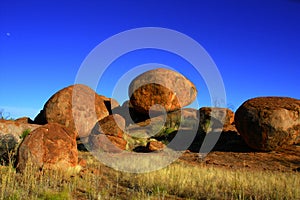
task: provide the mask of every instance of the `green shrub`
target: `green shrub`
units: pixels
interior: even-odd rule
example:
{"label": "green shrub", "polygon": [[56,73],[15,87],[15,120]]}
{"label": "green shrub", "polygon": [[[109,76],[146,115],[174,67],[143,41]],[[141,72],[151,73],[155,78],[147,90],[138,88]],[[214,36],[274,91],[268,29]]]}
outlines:
{"label": "green shrub", "polygon": [[24,140],[30,133],[32,131],[29,129],[25,129],[20,136],[20,139]]}

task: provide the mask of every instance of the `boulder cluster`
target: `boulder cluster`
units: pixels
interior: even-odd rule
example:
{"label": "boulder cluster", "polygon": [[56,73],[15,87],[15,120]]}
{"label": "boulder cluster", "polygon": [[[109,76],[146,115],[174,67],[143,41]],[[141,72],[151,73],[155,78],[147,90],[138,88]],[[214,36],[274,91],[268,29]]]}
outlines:
{"label": "boulder cluster", "polygon": [[214,149],[224,151],[271,151],[288,146],[300,144],[300,100],[286,97],[262,97],[249,99],[240,106],[235,113],[228,108],[204,107],[198,109],[184,108],[195,100],[197,93],[195,85],[183,75],[171,70],[159,68],[145,72],[133,80],[128,88],[129,100],[121,105],[114,99],[99,95],[88,86],[77,84],[62,89],[53,95],[45,104],[43,108],[33,121],[27,118],[22,118],[14,121],[10,120],[0,120],[0,155],[3,161],[8,160],[10,151],[15,151],[17,155],[17,169],[21,171],[25,169],[28,162],[32,162],[40,168],[63,169],[78,166],[78,150],[85,150],[99,152],[119,153],[123,151],[148,152],[161,151],[167,148],[172,148],[176,150],[187,150],[172,146],[172,141],[179,131],[182,138],[187,134],[195,133],[194,139],[189,147],[190,151],[198,151],[206,137],[213,137],[216,132],[221,132]]}

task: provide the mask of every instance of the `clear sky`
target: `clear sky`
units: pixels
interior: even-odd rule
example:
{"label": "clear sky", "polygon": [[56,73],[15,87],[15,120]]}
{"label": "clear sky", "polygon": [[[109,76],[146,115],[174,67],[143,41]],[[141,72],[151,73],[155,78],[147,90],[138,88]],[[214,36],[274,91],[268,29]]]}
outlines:
{"label": "clear sky", "polygon": [[[124,1],[109,0],[105,1],[99,0],[82,1],[76,0],[48,0],[42,1],[20,0],[1,1],[0,12],[0,107],[15,118],[25,116],[34,117],[53,93],[74,83],[78,70],[86,56],[100,43],[106,39],[120,32],[130,29],[142,27],[161,27],[175,30],[185,34],[194,39],[204,47],[216,64],[223,79],[229,106],[235,110],[247,99],[259,96],[287,96],[300,99],[300,1],[296,0],[178,0],[130,0]],[[116,60],[107,70],[97,88],[98,93],[110,97],[115,84],[121,76],[133,67],[147,63],[159,63],[173,67],[194,82],[198,90],[198,98],[199,107],[211,105],[209,95],[201,77],[195,75],[188,62],[168,52],[148,49],[148,50],[132,52]],[[127,85],[124,85],[124,94],[116,94],[117,99],[121,105],[127,98]]]}

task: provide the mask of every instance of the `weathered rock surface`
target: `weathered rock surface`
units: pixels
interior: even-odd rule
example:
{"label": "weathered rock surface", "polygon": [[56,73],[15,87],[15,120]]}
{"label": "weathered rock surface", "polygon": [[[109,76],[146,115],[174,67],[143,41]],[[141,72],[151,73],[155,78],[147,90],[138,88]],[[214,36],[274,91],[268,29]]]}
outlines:
{"label": "weathered rock surface", "polygon": [[130,125],[131,124],[137,123],[149,119],[149,116],[144,114],[139,113],[135,111],[129,100],[127,100],[121,105],[123,106],[115,107],[112,111],[113,114],[118,114],[122,116],[125,120],[126,122],[126,126]]}
{"label": "weathered rock surface", "polygon": [[286,145],[300,144],[300,100],[284,97],[260,97],[248,100],[239,107],[235,114],[235,122],[237,130],[249,146],[255,149],[263,151],[269,151],[274,150]]}
{"label": "weathered rock surface", "polygon": [[127,142],[124,137],[125,123],[125,122],[124,118],[117,114],[113,114],[106,117],[98,122],[94,127],[92,131],[92,133],[89,137],[89,144],[92,151],[102,151],[114,153],[119,152],[126,149]]}
{"label": "weathered rock surface", "polygon": [[146,148],[149,149],[150,152],[163,150],[165,147],[165,146],[162,142],[158,141],[149,141],[147,144]]}
{"label": "weathered rock surface", "polygon": [[48,124],[40,127],[31,132],[24,140],[21,144],[18,150],[17,163],[17,169],[22,172],[30,162],[36,166],[41,169],[45,168],[50,169],[65,169],[76,166],[78,163],[78,154],[76,140],[76,133],[59,124],[53,123]]}
{"label": "weathered rock surface", "polygon": [[211,107],[203,107],[199,109],[200,117],[200,128],[202,128],[202,130],[206,132],[210,130],[211,129],[223,129],[224,126],[227,126],[233,124],[234,120],[234,112],[227,108]]}
{"label": "weathered rock surface", "polygon": [[0,119],[0,159],[3,159],[3,161],[7,161],[7,157],[9,152],[11,151],[15,151],[17,146],[19,145],[22,140],[22,138],[21,137],[24,131],[32,131],[41,126],[39,125],[31,124],[10,120],[4,120]]}
{"label": "weathered rock surface", "polygon": [[28,117],[22,117],[20,118],[19,118],[13,121],[15,121],[21,123],[31,123],[29,124],[35,123]]}
{"label": "weathered rock surface", "polygon": [[159,141],[156,140],[151,138],[152,139],[144,139],[144,141],[139,143],[137,143],[135,144],[135,148],[132,149],[134,152],[143,153],[158,152],[163,150],[166,146],[163,142]]}
{"label": "weathered rock surface", "polygon": [[78,84],[64,88],[53,95],[45,104],[43,109],[40,113],[35,119],[35,123],[41,124],[50,123],[58,123],[65,126],[73,131],[76,131],[79,137],[87,137],[90,133],[96,122],[102,119],[110,114],[112,109],[119,105],[116,101],[106,97],[98,95],[90,88],[84,85]]}
{"label": "weathered rock surface", "polygon": [[189,108],[185,108],[183,109],[167,113],[166,115],[162,115],[131,125],[126,128],[127,133],[132,136],[145,138],[150,137],[158,138],[163,140],[167,139],[168,135],[169,134],[180,129],[192,130],[197,131],[198,126],[199,122],[198,116],[199,114],[198,110]]}
{"label": "weathered rock surface", "polygon": [[[161,107],[165,109],[168,112],[176,110],[188,105],[194,101],[197,95],[197,91],[195,85],[185,77],[177,72],[167,69],[160,68],[151,70],[144,73],[135,78],[131,83],[129,87],[129,93],[130,101],[134,108],[136,110],[141,113],[148,114],[151,107],[151,112],[162,112]],[[155,106],[156,104],[161,106]]]}

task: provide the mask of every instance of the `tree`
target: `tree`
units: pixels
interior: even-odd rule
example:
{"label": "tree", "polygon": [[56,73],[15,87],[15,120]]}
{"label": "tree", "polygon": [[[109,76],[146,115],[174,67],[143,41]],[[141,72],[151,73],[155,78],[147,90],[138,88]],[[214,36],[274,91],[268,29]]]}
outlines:
{"label": "tree", "polygon": [[0,119],[9,119],[10,115],[9,113],[5,112],[4,113],[4,109],[0,109]]}

